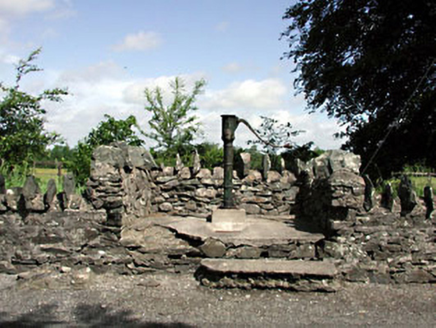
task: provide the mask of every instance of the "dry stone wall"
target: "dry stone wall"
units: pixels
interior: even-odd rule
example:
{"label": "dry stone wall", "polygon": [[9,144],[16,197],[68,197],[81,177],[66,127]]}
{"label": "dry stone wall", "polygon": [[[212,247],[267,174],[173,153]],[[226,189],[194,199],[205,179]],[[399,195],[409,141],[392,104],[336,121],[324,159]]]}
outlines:
{"label": "dry stone wall", "polygon": [[64,271],[74,267],[89,267],[97,272],[110,271],[138,274],[156,270],[175,272],[195,269],[202,258],[221,255],[230,258],[253,258],[272,257],[333,261],[345,280],[384,283],[436,283],[436,220],[428,209],[433,207],[433,193],[428,190],[424,208],[417,199],[415,206],[402,211],[400,205],[409,199],[409,193],[400,193],[402,200],[392,200],[392,189],[384,195],[381,204],[375,198],[367,200],[374,195],[359,173],[360,161],[358,156],[340,151],[330,151],[307,163],[296,162],[292,171],[250,170],[248,157],[242,158],[243,166],[235,171],[233,182],[236,205],[253,215],[275,216],[295,213],[297,221],[308,223],[322,231],[324,238],[311,245],[284,245],[266,250],[245,247],[233,249],[214,240],[201,241],[184,239],[165,225],[163,214],[206,217],[222,203],[223,170],[217,167],[212,171],[201,167],[197,157],[192,168],[184,167],[180,160],[176,167],[158,168],[151,157],[144,149],[121,144],[99,147],[93,155],[91,174],[84,197],[75,194],[74,177],[65,176],[63,192],[59,193],[54,182],[49,183],[46,194],[42,194],[34,178],[29,177],[24,187],[5,190],[4,181],[0,176],[0,272],[18,273],[50,265]]}
{"label": "dry stone wall", "polygon": [[[222,204],[223,188],[223,169],[219,167],[214,168],[213,171],[203,168],[195,172],[191,168],[183,167],[178,170],[172,167],[166,167],[159,171],[152,172],[153,183],[152,192],[152,212],[160,212],[177,215],[209,216],[211,212]],[[265,180],[259,171],[249,169],[247,176],[239,178],[235,170],[233,176],[233,188],[235,205],[246,210],[247,214],[260,215],[288,215],[295,203],[299,188],[295,183],[297,178],[290,171],[283,171],[281,174],[275,171],[268,171]]]}

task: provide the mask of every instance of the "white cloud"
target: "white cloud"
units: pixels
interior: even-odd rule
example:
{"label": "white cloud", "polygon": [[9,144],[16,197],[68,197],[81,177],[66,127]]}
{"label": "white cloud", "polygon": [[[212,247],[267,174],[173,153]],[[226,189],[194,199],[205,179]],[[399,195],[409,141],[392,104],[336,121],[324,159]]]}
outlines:
{"label": "white cloud", "polygon": [[113,46],[113,50],[118,51],[146,51],[157,48],[162,44],[162,38],[158,33],[154,32],[147,32],[141,31],[135,34],[130,34],[125,37],[122,42],[118,44]]}
{"label": "white cloud", "polygon": [[258,81],[249,79],[241,82],[233,82],[228,88],[221,90],[207,92],[201,104],[203,108],[219,108],[224,110],[229,109],[247,108],[264,109],[268,109],[280,107],[282,103],[284,95],[288,92],[286,87],[280,80],[274,79],[269,79]]}
{"label": "white cloud", "polygon": [[46,11],[52,9],[55,5],[55,0],[0,0],[0,12],[7,15],[12,15],[16,16],[25,15],[35,12],[41,12]]}
{"label": "white cloud", "polygon": [[0,63],[2,63],[10,65],[17,64],[20,59],[19,57],[12,54],[7,53],[0,50]]}

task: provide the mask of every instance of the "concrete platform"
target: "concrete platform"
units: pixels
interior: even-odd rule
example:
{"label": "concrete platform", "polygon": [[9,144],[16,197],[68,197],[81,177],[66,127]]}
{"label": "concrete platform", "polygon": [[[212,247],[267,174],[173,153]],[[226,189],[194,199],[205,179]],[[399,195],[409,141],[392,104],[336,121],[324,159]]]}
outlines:
{"label": "concrete platform", "polygon": [[324,235],[317,233],[311,233],[297,230],[290,223],[258,218],[247,218],[243,227],[237,231],[224,231],[216,230],[213,224],[202,219],[191,217],[182,218],[178,217],[166,218],[157,224],[171,229],[175,231],[179,234],[195,240],[204,241],[209,238],[214,238],[228,245],[232,245],[236,247],[241,245],[259,247],[284,244],[288,244],[291,242],[315,243],[324,238]]}

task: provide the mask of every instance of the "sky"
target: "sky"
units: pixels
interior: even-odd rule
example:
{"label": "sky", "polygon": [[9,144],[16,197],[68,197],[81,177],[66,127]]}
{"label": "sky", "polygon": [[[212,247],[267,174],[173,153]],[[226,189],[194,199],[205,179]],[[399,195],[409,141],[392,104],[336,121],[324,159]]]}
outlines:
{"label": "sky", "polygon": [[[135,114],[142,129],[147,132],[150,114],[144,110],[145,102],[144,89],[158,86],[168,91],[169,82],[179,75],[186,83],[186,91],[190,92],[196,80],[205,79],[207,83],[203,94],[198,97],[196,114],[203,127],[203,135],[197,142],[207,141],[221,143],[221,114],[233,114],[245,119],[255,127],[260,125],[262,116],[271,117],[284,124],[290,122],[296,130],[305,130],[294,139],[299,145],[311,141],[323,149],[338,149],[343,142],[332,135],[342,129],[333,119],[328,119],[324,113],[310,114],[305,110],[306,105],[303,94],[296,95],[293,85],[295,75],[293,61],[281,58],[289,48],[285,39],[280,40],[280,36],[290,22],[281,19],[286,10],[294,1],[288,0],[31,0],[0,0],[0,81],[12,85],[15,75],[14,66],[20,58],[25,58],[34,50],[42,46],[42,52],[35,63],[44,70],[25,77],[22,84],[22,89],[34,95],[48,88],[67,87],[70,94],[60,103],[47,103],[46,128],[61,134],[71,147],[86,136],[108,114],[120,120]],[[236,132],[235,145],[244,146],[253,136],[249,130],[242,126]],[[153,146],[153,142],[147,140],[146,146]],[[169,92],[164,99],[171,101]]]}

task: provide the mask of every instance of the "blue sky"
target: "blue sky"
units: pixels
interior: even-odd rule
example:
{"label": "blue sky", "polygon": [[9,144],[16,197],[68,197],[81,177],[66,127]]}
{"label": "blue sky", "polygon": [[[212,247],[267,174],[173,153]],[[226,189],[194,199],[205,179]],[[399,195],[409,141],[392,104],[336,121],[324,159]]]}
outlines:
{"label": "blue sky", "polygon": [[[145,103],[143,89],[158,86],[167,88],[169,81],[180,75],[186,82],[188,91],[196,80],[203,78],[207,81],[205,93],[198,98],[199,116],[204,131],[203,140],[220,142],[220,114],[235,114],[256,125],[261,123],[260,115],[276,118],[282,123],[291,122],[296,129],[304,129],[305,133],[295,139],[300,143],[312,141],[321,148],[338,148],[342,142],[331,136],[340,129],[334,120],[329,120],[322,114],[310,115],[304,111],[305,104],[303,95],[296,96],[291,83],[294,78],[292,61],[279,59],[288,48],[285,40],[278,40],[288,24],[281,18],[293,0],[262,0],[104,0],[0,0],[0,81],[11,82],[14,75],[13,64],[38,47],[44,48],[36,64],[45,70],[30,77],[22,84],[25,90],[32,93],[54,87],[67,87],[71,93],[61,104],[47,104],[48,110],[46,128],[62,134],[71,147],[102,120],[105,112],[117,118],[125,118],[132,113],[146,131],[149,115],[143,109]],[[237,130],[237,144],[243,146],[247,140],[252,138],[249,131],[242,127]]]}

